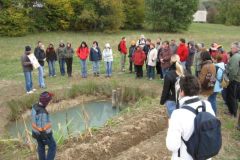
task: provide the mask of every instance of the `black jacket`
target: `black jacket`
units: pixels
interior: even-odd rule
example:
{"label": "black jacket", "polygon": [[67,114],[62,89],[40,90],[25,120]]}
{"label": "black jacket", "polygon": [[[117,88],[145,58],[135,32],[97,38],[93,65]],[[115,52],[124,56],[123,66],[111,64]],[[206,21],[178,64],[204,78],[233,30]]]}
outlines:
{"label": "black jacket", "polygon": [[164,84],[164,85],[161,98],[160,103],[162,106],[167,100],[174,101],[175,101],[176,97],[175,99],[175,85],[178,75],[176,74],[176,70],[175,63],[173,63],[170,67],[168,72],[167,73],[165,77]]}
{"label": "black jacket", "polygon": [[47,48],[46,53],[46,58],[47,62],[52,61],[57,61],[57,58],[56,53],[54,48]]}
{"label": "black jacket", "polygon": [[144,51],[146,55],[146,59],[148,54],[148,53],[150,49],[150,45],[145,45],[142,50],[143,51]]}
{"label": "black jacket", "polygon": [[35,56],[36,56],[36,57],[38,61],[41,66],[44,66],[45,53],[44,50],[39,49]]}

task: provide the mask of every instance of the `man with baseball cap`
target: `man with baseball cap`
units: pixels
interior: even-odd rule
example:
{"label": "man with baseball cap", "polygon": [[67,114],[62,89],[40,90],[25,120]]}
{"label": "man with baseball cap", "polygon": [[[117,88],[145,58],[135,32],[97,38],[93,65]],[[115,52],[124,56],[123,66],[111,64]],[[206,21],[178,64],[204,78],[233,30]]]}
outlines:
{"label": "man with baseball cap", "polygon": [[[52,99],[53,93],[50,93],[46,91],[45,91],[41,93],[39,98],[39,102],[35,103],[33,107],[32,108],[31,114],[32,120],[32,137],[36,139],[38,144],[38,150],[39,160],[54,160],[56,154],[57,146],[57,145],[52,135],[52,124],[50,116],[46,109]],[[48,148],[47,157],[45,151],[45,146],[48,145],[49,150]]]}

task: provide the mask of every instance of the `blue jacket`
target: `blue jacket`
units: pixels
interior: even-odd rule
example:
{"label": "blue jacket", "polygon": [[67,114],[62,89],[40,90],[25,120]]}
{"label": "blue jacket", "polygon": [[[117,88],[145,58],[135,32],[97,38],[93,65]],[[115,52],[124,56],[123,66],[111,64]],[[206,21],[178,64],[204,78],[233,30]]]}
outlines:
{"label": "blue jacket", "polygon": [[52,124],[50,116],[47,111],[46,112],[45,106],[41,105],[38,103],[36,103],[32,108],[31,112],[32,122],[32,137],[38,140],[44,140],[51,137],[52,135]]}
{"label": "blue jacket", "polygon": [[97,61],[102,60],[102,54],[100,49],[97,45],[96,47],[91,47],[90,51],[89,60],[92,61]]}
{"label": "blue jacket", "polygon": [[218,67],[218,71],[216,68],[217,71],[216,76],[216,81],[214,89],[214,92],[219,92],[223,90],[223,89],[220,85],[220,84],[222,81],[223,77],[223,73],[225,69],[225,66],[223,62],[219,63],[214,63],[215,66]]}

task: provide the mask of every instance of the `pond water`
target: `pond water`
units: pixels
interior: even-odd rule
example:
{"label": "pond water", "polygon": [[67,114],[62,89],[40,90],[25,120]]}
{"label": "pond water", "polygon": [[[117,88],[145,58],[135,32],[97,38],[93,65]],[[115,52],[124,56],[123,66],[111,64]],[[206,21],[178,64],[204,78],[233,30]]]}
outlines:
{"label": "pond water", "polygon": [[[78,130],[76,131],[81,131],[85,130],[85,125],[83,117],[83,111],[81,105],[78,105],[78,106],[64,110],[52,113],[50,113],[51,118],[52,122],[52,129],[56,131],[57,129],[58,131],[58,123],[61,123],[62,128],[64,129],[66,125],[66,112],[68,116],[68,120],[71,121],[69,127],[71,131]],[[113,116],[117,116],[119,113],[119,107],[113,108],[111,102],[103,101],[99,101],[97,102],[88,102],[84,104],[85,109],[89,115],[91,120],[90,123],[90,127],[97,126],[102,127],[104,124],[108,119],[109,118]],[[17,124],[15,123],[10,124],[6,126],[6,128],[11,134],[13,138],[18,138],[18,133],[19,133],[23,134],[25,129],[23,121],[18,121]],[[30,132],[32,131],[32,119],[27,119],[26,122],[27,127]],[[123,108],[127,107],[123,104]]]}

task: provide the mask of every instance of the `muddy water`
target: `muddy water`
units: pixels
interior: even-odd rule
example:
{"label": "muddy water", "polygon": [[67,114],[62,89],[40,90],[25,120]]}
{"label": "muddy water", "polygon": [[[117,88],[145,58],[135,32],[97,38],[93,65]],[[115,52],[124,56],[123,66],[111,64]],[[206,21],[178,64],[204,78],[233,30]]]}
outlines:
{"label": "muddy water", "polygon": [[[103,126],[104,124],[110,117],[115,116],[119,114],[119,108],[112,108],[112,104],[110,102],[104,101],[100,101],[96,102],[88,102],[84,104],[85,109],[88,113],[90,117],[91,121],[90,122],[90,127],[97,126]],[[52,122],[52,129],[54,130],[58,130],[58,124],[61,123],[62,128],[65,129],[66,123],[66,113],[67,113],[69,121],[71,120],[69,127],[72,131],[78,130],[79,131],[83,131],[85,128],[85,124],[83,121],[83,111],[81,105],[65,110],[59,111],[60,112],[50,113],[50,114]],[[16,122],[6,126],[6,128],[11,134],[13,138],[17,138],[18,136],[18,132],[25,135],[24,130],[25,129],[24,124],[22,121],[18,121],[16,126]],[[27,119],[29,120],[26,120],[26,124],[29,131],[31,131],[32,130],[31,119]],[[127,106],[125,105],[122,107],[124,108]]]}

